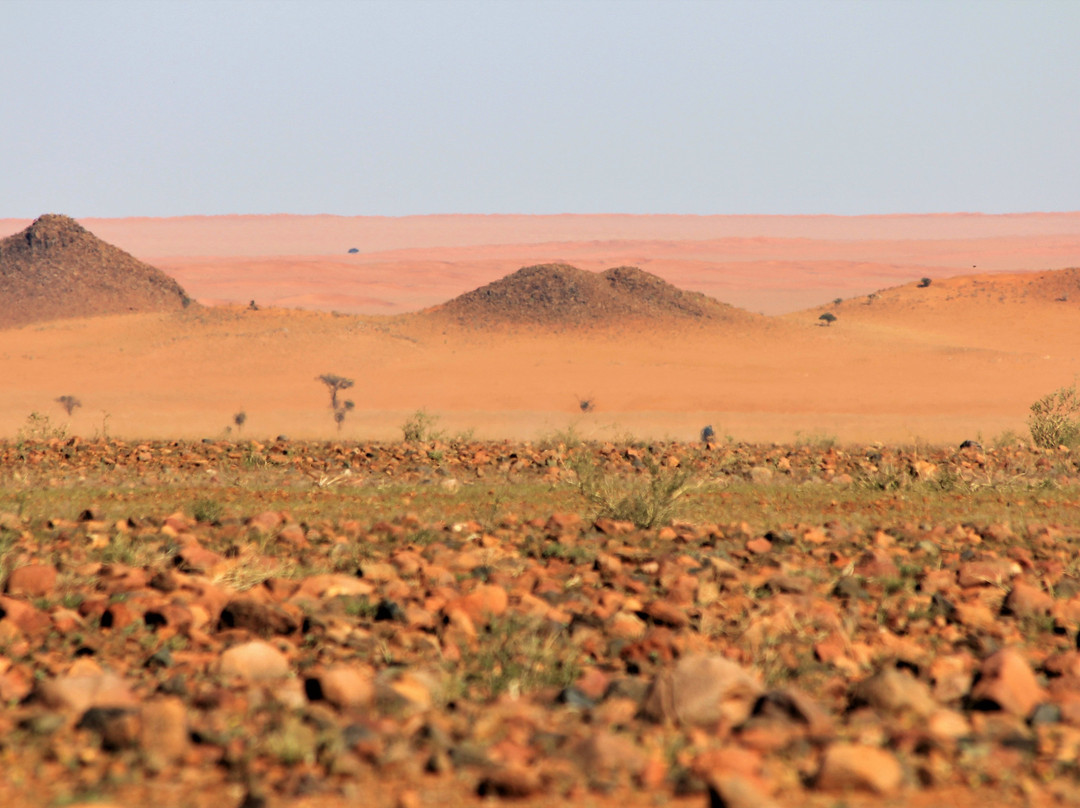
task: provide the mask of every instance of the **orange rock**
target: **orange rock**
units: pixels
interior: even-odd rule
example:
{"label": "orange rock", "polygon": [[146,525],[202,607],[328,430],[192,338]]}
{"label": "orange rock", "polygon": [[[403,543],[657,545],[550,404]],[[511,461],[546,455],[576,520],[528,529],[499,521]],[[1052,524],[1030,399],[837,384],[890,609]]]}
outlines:
{"label": "orange rock", "polygon": [[661,672],[653,681],[642,705],[643,714],[655,721],[673,721],[682,725],[708,728],[717,726],[721,721],[729,725],[737,725],[747,718],[763,689],[757,677],[752,672],[721,656],[685,656],[672,668]]}
{"label": "orange rock", "polygon": [[50,564],[31,564],[14,568],[9,575],[4,590],[10,595],[32,598],[49,596],[54,590],[58,574],[56,567]]}
{"label": "orange rock", "polygon": [[140,709],[140,726],[138,739],[145,760],[150,770],[159,770],[181,759],[189,748],[189,733],[185,706],[179,698],[167,697],[145,702]]}
{"label": "orange rock", "polygon": [[1022,581],[1016,581],[1005,601],[1005,608],[1011,613],[1017,616],[1026,618],[1051,614],[1054,607],[1054,599],[1048,594],[1037,587]]}
{"label": "orange rock", "polygon": [[[317,673],[310,679],[317,683],[318,696],[338,708],[366,706],[373,700],[375,691],[373,679],[370,671],[363,667],[342,665],[333,667]],[[312,688],[306,686],[310,697]]]}
{"label": "orange rock", "polygon": [[88,675],[72,675],[44,681],[40,683],[36,691],[38,699],[47,707],[80,715],[92,707],[115,708],[127,708],[136,706],[137,700],[124,680],[111,673],[104,672]]}
{"label": "orange rock", "polygon": [[974,705],[983,703],[1022,718],[1028,717],[1037,705],[1047,699],[1047,693],[1038,682],[1026,659],[1020,651],[1014,648],[1005,648],[986,658],[979,668],[979,679],[972,688],[970,696]]}
{"label": "orange rock", "polygon": [[252,641],[231,648],[223,652],[218,661],[217,670],[222,676],[238,678],[249,681],[257,681],[282,677],[288,675],[290,668],[288,661],[282,652],[270,644],[260,641]]}
{"label": "orange rock", "polygon": [[856,744],[838,743],[830,746],[826,751],[815,784],[817,788],[827,790],[840,790],[853,789],[869,791],[880,796],[888,796],[896,793],[902,784],[903,774],[900,763],[892,753],[880,748]]}

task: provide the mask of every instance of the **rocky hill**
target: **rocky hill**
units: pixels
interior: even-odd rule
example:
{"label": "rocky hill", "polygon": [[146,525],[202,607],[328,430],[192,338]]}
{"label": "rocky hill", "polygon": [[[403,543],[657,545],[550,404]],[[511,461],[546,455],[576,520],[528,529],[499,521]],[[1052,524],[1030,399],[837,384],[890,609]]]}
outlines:
{"label": "rocky hill", "polygon": [[163,272],[138,260],[126,252],[101,240],[66,215],[42,215],[26,229],[0,241],[0,327],[6,328],[55,319],[131,312],[164,311],[183,308],[191,302],[179,284]]}
{"label": "rocky hill", "polygon": [[691,320],[737,322],[758,320],[758,316],[697,293],[684,291],[656,276],[635,267],[616,267],[600,273],[589,272],[566,264],[546,264],[522,268],[512,274],[427,311],[430,315],[449,318],[469,325],[509,324],[579,327],[601,327],[635,321]]}

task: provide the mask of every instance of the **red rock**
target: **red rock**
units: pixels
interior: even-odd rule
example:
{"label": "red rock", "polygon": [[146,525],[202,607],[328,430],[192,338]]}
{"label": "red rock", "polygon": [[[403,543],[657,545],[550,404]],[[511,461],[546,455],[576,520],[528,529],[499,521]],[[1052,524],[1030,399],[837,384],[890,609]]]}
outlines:
{"label": "red rock", "polygon": [[312,677],[318,684],[318,690],[322,699],[336,707],[341,708],[366,706],[372,702],[375,692],[374,682],[370,671],[362,667],[341,665],[318,672]]}
{"label": "red rock", "polygon": [[52,621],[48,615],[26,602],[12,597],[0,596],[0,622],[10,622],[25,634],[32,637],[46,633],[52,628]]}
{"label": "red rock", "polygon": [[829,746],[825,753],[815,784],[817,788],[825,790],[865,790],[881,796],[888,796],[896,793],[902,784],[903,774],[900,763],[892,753],[881,748],[855,744],[841,743]]}
{"label": "red rock", "polygon": [[857,703],[863,703],[880,712],[896,714],[901,713],[909,713],[921,719],[926,719],[940,707],[932,696],[928,685],[912,676],[909,672],[893,667],[887,667],[855,686],[853,695]]}
{"label": "red rock", "polygon": [[176,557],[178,567],[183,571],[207,575],[211,575],[221,571],[230,566],[230,562],[220,555],[197,544],[188,544],[179,550]]}
{"label": "red rock", "polygon": [[102,614],[101,619],[101,624],[102,628],[107,629],[120,630],[141,620],[142,615],[133,610],[126,602],[121,601],[110,605]]}
{"label": "red rock", "polygon": [[1022,581],[1016,581],[1005,601],[1004,607],[1011,613],[1022,618],[1027,618],[1050,615],[1054,607],[1054,599],[1048,594],[1037,587]]}
{"label": "red rock", "polygon": [[856,574],[869,578],[895,578],[900,574],[891,554],[886,549],[877,548],[864,553],[858,560],[854,570]]}
{"label": "red rock", "polygon": [[630,737],[604,730],[596,731],[576,748],[576,757],[590,774],[606,778],[620,772],[638,775],[645,769],[646,756],[638,746]]}
{"label": "red rock", "polygon": [[308,598],[320,599],[341,596],[369,596],[375,592],[374,584],[351,575],[334,573],[309,576],[303,580],[292,599],[297,600]]}
{"label": "red rock", "polygon": [[250,597],[241,597],[230,600],[220,614],[220,627],[225,628],[240,628],[265,636],[273,634],[291,634],[300,628],[300,620],[281,606],[273,603],[260,603]]}
{"label": "red rock", "polygon": [[515,764],[511,764],[494,769],[487,774],[481,781],[478,787],[478,793],[482,796],[516,797],[518,798],[531,796],[544,790],[544,784],[539,772],[535,769]]}
{"label": "red rock", "polygon": [[474,625],[485,624],[493,617],[498,617],[505,613],[508,607],[509,600],[506,590],[499,586],[491,584],[485,584],[479,586],[468,594],[450,601],[444,608],[443,612],[448,615],[452,612],[459,611],[467,615]]}
{"label": "red rock", "polygon": [[272,511],[265,511],[251,517],[247,521],[247,526],[263,535],[273,533],[283,524],[285,520],[280,512]]}
{"label": "red rock", "polygon": [[642,611],[656,623],[678,629],[689,625],[690,619],[684,610],[666,601],[659,600],[648,603]]}
{"label": "red rock", "polygon": [[957,575],[958,584],[962,587],[1000,585],[1009,581],[1015,576],[1022,572],[1021,566],[1015,561],[1008,559],[990,559],[986,560],[966,562],[960,565]]}
{"label": "red rock", "polygon": [[972,657],[966,654],[939,656],[931,662],[928,672],[934,698],[939,702],[945,703],[959,700],[969,692],[972,682],[974,661]]}
{"label": "red rock", "polygon": [[31,673],[24,666],[14,666],[0,674],[0,702],[8,703],[22,701],[34,690],[34,681]]}
{"label": "red rock", "polygon": [[778,804],[767,792],[767,786],[758,778],[752,778],[737,774],[723,774],[709,778],[710,804],[714,808],[778,808]]}
{"label": "red rock", "polygon": [[238,678],[248,681],[258,681],[286,676],[291,671],[287,658],[277,648],[262,641],[253,641],[232,647],[221,654],[217,668],[221,676]]}
{"label": "red rock", "polygon": [[984,660],[979,669],[979,679],[972,688],[970,696],[973,703],[991,705],[1021,718],[1027,718],[1036,706],[1047,699],[1047,693],[1038,682],[1026,659],[1020,651],[1014,648],[1006,648],[993,654]]}
{"label": "red rock", "polygon": [[721,656],[690,656],[682,658],[673,668],[660,672],[652,683],[642,706],[643,714],[655,721],[666,722],[671,721],[687,726],[711,728],[722,722],[732,726],[743,722],[750,714],[754,704],[763,689],[757,677],[745,668]]}
{"label": "red rock", "polygon": [[81,714],[92,707],[111,708],[127,708],[137,706],[137,701],[125,681],[111,673],[102,672],[96,673],[71,675],[43,681],[37,686],[36,697],[48,708]]}
{"label": "red rock", "polygon": [[772,541],[763,537],[759,537],[747,541],[745,546],[748,551],[756,555],[761,555],[770,552],[772,548]]}
{"label": "red rock", "polygon": [[14,568],[9,575],[4,590],[10,595],[31,598],[50,596],[54,590],[58,574],[55,566],[47,564],[31,564]]}
{"label": "red rock", "polygon": [[607,634],[614,638],[633,640],[639,639],[644,636],[648,628],[646,623],[634,614],[627,612],[621,611],[614,614],[607,625]]}
{"label": "red rock", "polygon": [[146,702],[140,708],[140,726],[138,740],[144,759],[151,770],[159,770],[180,760],[189,749],[189,731],[185,706],[178,697],[165,697]]}

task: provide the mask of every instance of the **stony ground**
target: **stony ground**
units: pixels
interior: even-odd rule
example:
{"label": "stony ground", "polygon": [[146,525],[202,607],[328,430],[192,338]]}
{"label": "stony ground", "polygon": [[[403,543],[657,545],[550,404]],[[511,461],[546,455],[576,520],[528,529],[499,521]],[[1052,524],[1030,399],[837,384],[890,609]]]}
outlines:
{"label": "stony ground", "polygon": [[963,449],[836,447],[824,438],[797,446],[582,444],[565,435],[540,444],[418,442],[398,444],[26,440],[0,445],[0,804],[212,806],[463,805],[502,800],[528,804],[758,806],[781,805],[1067,805],[1080,800],[1080,514],[1080,465],[1075,454],[1009,445]]}

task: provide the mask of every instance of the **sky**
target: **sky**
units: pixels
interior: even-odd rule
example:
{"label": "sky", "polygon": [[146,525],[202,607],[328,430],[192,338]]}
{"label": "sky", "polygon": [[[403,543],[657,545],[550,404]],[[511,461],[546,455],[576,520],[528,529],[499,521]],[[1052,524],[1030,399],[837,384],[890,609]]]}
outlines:
{"label": "sky", "polygon": [[967,0],[839,1],[552,0],[343,2],[251,0],[0,0],[4,44],[0,52],[0,217],[31,218],[46,212],[98,217],[281,213],[397,216],[440,213],[884,214],[888,213],[1080,211],[1080,2]]}

